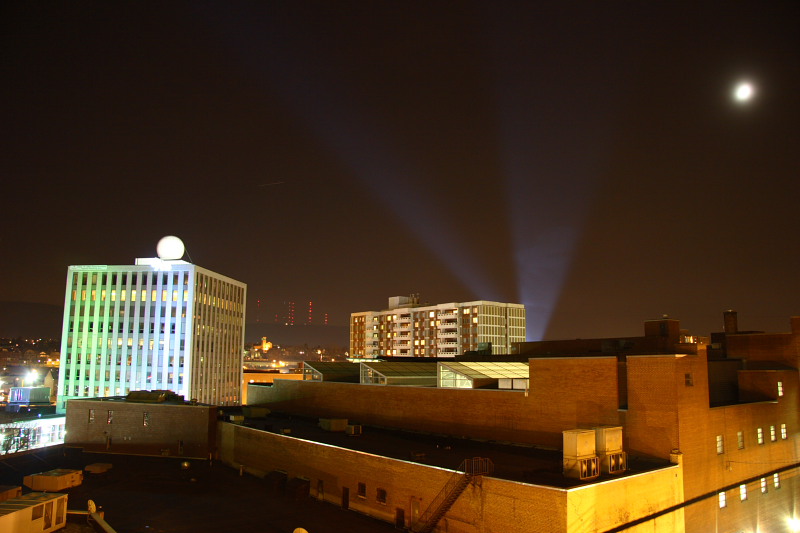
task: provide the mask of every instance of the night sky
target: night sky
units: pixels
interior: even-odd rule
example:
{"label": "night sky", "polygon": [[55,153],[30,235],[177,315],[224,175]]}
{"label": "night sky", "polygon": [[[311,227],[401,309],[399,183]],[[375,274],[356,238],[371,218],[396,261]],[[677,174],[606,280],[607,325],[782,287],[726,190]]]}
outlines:
{"label": "night sky", "polygon": [[[305,320],[308,300],[314,301],[313,323],[347,324],[350,312],[384,309],[390,296],[417,293],[428,303],[481,299],[524,303],[528,310],[528,339],[637,335],[643,320],[668,314],[697,335],[720,330],[723,309],[736,308],[742,328],[787,332],[790,314],[800,314],[800,29],[800,2],[378,2],[71,2],[5,2],[0,9],[2,229],[0,233],[0,300],[62,304],[68,264],[132,264],[134,257],[153,257],[158,238],[172,233],[184,239],[191,262],[248,283],[248,317],[272,322],[294,300],[299,323]],[[744,105],[730,95],[741,78],[753,82],[756,96]]]}

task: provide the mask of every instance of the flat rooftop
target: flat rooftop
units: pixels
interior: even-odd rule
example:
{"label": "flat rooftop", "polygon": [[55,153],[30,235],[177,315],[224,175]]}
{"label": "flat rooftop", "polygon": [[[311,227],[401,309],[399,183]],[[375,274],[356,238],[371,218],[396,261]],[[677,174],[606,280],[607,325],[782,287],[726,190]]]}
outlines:
{"label": "flat rooftop", "polygon": [[[240,531],[267,533],[291,533],[300,526],[311,533],[332,531],[331,524],[336,524],[336,530],[357,533],[389,533],[398,531],[392,525],[311,497],[299,499],[271,493],[263,480],[237,471],[218,462],[190,460],[188,468],[181,467],[184,459],[173,457],[152,457],[87,453],[77,449],[56,446],[31,453],[17,454],[0,459],[0,484],[21,486],[24,475],[55,468],[82,469],[93,463],[110,463],[112,468],[100,474],[84,472],[83,484],[66,490],[69,510],[86,510],[89,498],[105,513],[105,520],[119,533],[192,533]],[[66,533],[94,532],[83,520],[69,518]]]}
{"label": "flat rooftop", "polygon": [[[558,449],[493,441],[451,437],[411,432],[371,426],[363,426],[362,434],[357,436],[323,430],[318,423],[318,419],[271,412],[267,417],[246,419],[244,426],[307,440],[392,458],[449,469],[456,469],[465,458],[482,457],[491,459],[496,467],[490,477],[541,485],[569,488],[659,469],[670,466],[669,461],[640,457],[628,457],[628,469],[625,473],[601,476],[592,480],[584,481],[563,477],[562,472],[562,451]],[[350,420],[349,424],[358,424],[357,420]]]}

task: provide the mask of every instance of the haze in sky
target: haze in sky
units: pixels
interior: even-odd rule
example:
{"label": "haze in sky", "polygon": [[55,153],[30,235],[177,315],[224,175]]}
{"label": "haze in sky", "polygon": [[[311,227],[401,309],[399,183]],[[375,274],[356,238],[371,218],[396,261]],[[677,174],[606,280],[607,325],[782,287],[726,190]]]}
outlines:
{"label": "haze in sky", "polygon": [[2,5],[2,141],[0,153],[4,223],[0,238],[0,300],[61,304],[69,264],[131,264],[135,257],[155,257],[156,242],[164,235],[180,236],[193,263],[248,283],[248,319],[284,317],[289,301],[304,315],[308,300],[314,301],[314,321],[345,326],[351,312],[385,308],[389,296],[417,293],[429,303],[483,299],[526,304],[529,339],[639,335],[642,320],[669,314],[697,335],[720,330],[723,309],[735,308],[743,329],[788,330],[789,316],[800,313],[800,234],[797,223],[800,77],[800,8],[795,1],[711,3],[613,2],[462,2],[276,2],[247,4],[211,2],[120,3],[116,2],[17,3]]}

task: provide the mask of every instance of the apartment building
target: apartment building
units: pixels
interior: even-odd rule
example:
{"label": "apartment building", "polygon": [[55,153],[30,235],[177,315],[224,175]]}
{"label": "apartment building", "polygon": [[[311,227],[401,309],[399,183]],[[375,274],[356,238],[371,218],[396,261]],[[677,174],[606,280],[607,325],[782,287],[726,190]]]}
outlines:
{"label": "apartment building", "polygon": [[420,304],[418,295],[390,297],[387,310],[352,313],[350,320],[350,355],[354,358],[407,357],[451,357],[469,351],[490,351],[494,353],[510,353],[512,343],[524,342],[526,335],[525,306],[520,304],[485,301],[455,302],[434,305]]}

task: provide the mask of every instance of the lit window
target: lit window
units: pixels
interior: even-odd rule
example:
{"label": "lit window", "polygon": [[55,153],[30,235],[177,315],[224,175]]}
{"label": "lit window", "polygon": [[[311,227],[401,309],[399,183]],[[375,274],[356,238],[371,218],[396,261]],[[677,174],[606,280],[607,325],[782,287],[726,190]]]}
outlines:
{"label": "lit window", "polygon": [[775,473],[773,476],[773,483],[775,488],[778,489],[780,488],[780,477],[778,473]]}
{"label": "lit window", "polygon": [[727,505],[726,496],[726,492],[723,491],[718,494],[719,503],[719,507],[724,509]]}
{"label": "lit window", "polygon": [[779,398],[780,397],[784,395],[783,385],[782,381],[778,381],[777,384],[777,389]]}
{"label": "lit window", "polygon": [[786,424],[784,423],[782,424],[781,425],[781,439],[786,440],[787,438],[787,431]]}
{"label": "lit window", "polygon": [[149,427],[150,425],[150,416],[149,412],[143,412],[143,426],[145,427]]}
{"label": "lit window", "polygon": [[430,311],[429,314],[429,318],[434,318],[435,314],[434,311]]}
{"label": "lit window", "polygon": [[770,428],[770,439],[773,443],[774,442],[777,440],[776,427],[773,425],[771,425]]}
{"label": "lit window", "polygon": [[747,488],[745,484],[743,484],[739,486],[740,498],[740,500],[743,501],[747,500]]}
{"label": "lit window", "polygon": [[717,435],[716,438],[716,446],[717,454],[723,454],[724,452],[724,443],[723,436],[721,435]]}
{"label": "lit window", "polygon": [[744,449],[745,445],[744,444],[744,436],[742,431],[738,431],[740,432],[737,432],[737,437],[738,449]]}
{"label": "lit window", "polygon": [[763,429],[759,427],[758,429],[757,427],[757,443],[760,444],[764,444],[764,440]]}
{"label": "lit window", "polygon": [[107,424],[112,424],[113,419],[113,415],[114,411],[112,410],[108,410],[107,415]]}
{"label": "lit window", "polygon": [[88,422],[90,423],[94,423],[95,419],[95,409],[89,409],[88,416]]}
{"label": "lit window", "polygon": [[767,493],[768,489],[767,479],[766,478],[762,478],[761,477],[760,482],[761,493]]}

